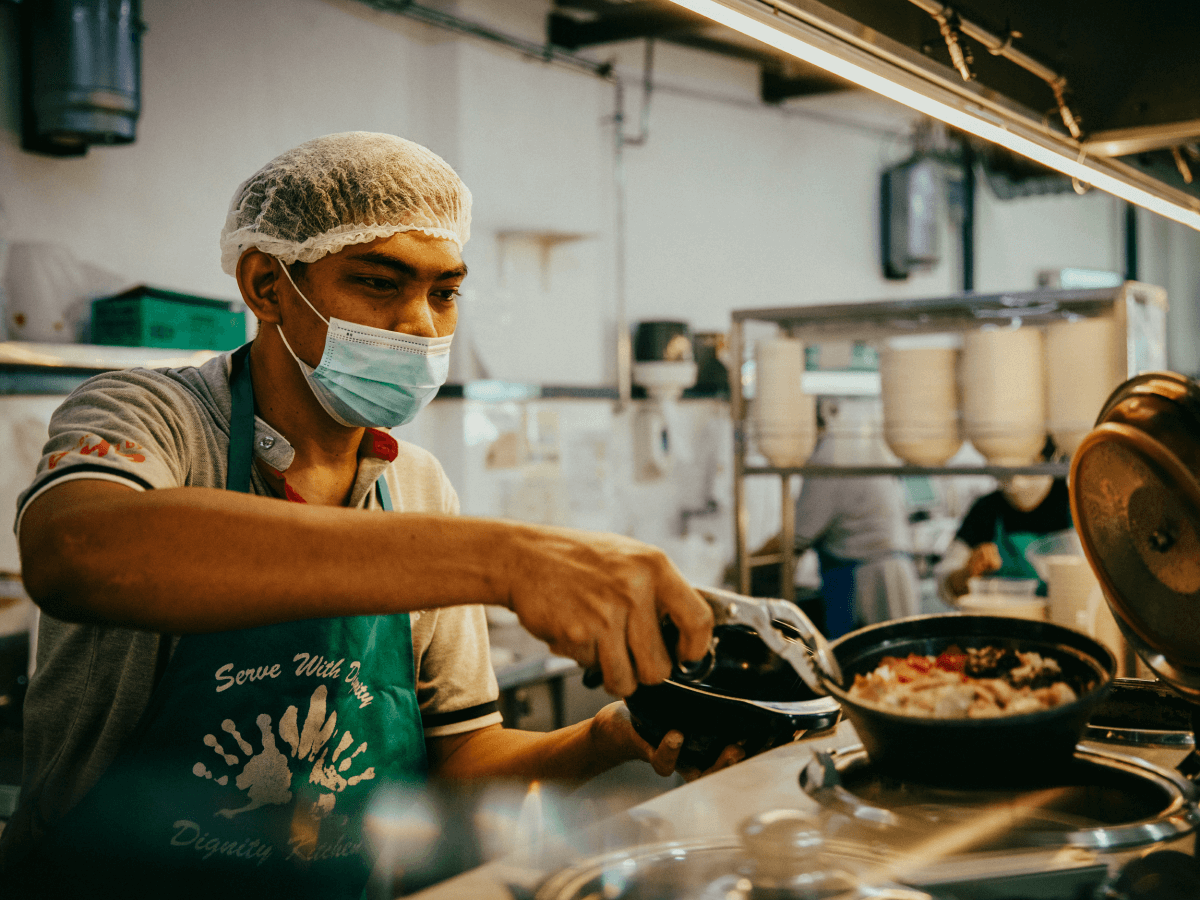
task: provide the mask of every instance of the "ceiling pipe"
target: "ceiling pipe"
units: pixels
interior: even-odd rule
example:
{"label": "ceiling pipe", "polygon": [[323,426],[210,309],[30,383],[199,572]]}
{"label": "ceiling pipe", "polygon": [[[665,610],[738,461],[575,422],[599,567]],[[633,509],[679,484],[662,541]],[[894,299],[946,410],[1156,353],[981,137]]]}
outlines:
{"label": "ceiling pipe", "polygon": [[1083,145],[1089,154],[1096,156],[1117,157],[1180,146],[1195,159],[1200,159],[1193,145],[1200,134],[1200,118],[1181,122],[1174,122],[1092,133]]}
{"label": "ceiling pipe", "polygon": [[637,136],[630,136],[625,132],[624,86],[620,78],[614,76],[615,108],[612,120],[614,125],[614,242],[616,317],[616,338],[617,412],[624,410],[632,398],[632,339],[627,307],[627,247],[627,219],[625,147],[644,145],[649,138],[649,116],[653,85],[654,41],[648,38],[644,49],[640,127]]}
{"label": "ceiling pipe", "polygon": [[1192,184],[1193,180],[1193,175],[1190,167],[1183,155],[1179,146],[1174,146],[1170,149],[1180,175],[1186,184]]}
{"label": "ceiling pipe", "polygon": [[990,54],[1005,58],[1046,82],[1053,92],[1062,121],[1073,138],[1079,140],[1082,136],[1082,130],[1077,119],[1066,100],[1069,88],[1065,77],[1013,46],[1013,40],[1023,35],[1010,29],[1005,35],[998,35],[978,24],[962,17],[948,5],[936,0],[908,0],[931,15],[937,22],[948,47],[953,64],[965,81],[974,79],[969,67],[970,61],[957,39],[960,33],[978,41]]}
{"label": "ceiling pipe", "polygon": [[595,61],[579,55],[559,49],[548,43],[535,43],[515,35],[503,32],[488,25],[407,0],[357,0],[362,4],[378,11],[394,14],[462,35],[483,40],[506,47],[524,56],[589,74],[608,81],[613,80],[612,63]]}

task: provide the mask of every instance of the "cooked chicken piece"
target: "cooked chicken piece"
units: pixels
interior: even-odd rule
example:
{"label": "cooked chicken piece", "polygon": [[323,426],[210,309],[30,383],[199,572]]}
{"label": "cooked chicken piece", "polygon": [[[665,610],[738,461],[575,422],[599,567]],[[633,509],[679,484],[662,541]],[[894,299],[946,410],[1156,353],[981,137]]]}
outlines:
{"label": "cooked chicken piece", "polygon": [[912,654],[905,658],[885,657],[874,671],[866,675],[857,674],[849,693],[855,699],[895,713],[938,718],[985,718],[1044,710],[1074,701],[1078,695],[1062,678],[1062,670],[1057,661],[1033,652],[1015,652],[1008,649],[988,646],[943,654],[937,657]]}

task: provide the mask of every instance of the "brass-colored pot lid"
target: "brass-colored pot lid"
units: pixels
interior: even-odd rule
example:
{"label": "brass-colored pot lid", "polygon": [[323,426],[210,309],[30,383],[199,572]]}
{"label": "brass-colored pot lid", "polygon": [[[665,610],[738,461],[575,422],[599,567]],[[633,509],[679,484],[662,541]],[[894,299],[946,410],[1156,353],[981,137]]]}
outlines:
{"label": "brass-colored pot lid", "polygon": [[1092,431],[1075,451],[1069,476],[1072,515],[1085,552],[1121,629],[1146,663],[1166,681],[1188,696],[1200,699],[1200,385],[1176,373],[1157,372],[1140,375],[1124,383],[1110,396]]}

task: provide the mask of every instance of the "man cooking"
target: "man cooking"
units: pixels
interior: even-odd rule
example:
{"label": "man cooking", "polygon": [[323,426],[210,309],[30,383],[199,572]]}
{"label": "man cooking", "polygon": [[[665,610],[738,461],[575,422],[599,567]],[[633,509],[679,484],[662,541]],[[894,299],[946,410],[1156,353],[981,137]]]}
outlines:
{"label": "man cooking", "polygon": [[[42,609],[37,666],[25,707],[25,767],[20,804],[0,843],[5,890],[22,883],[42,897],[86,888],[188,891],[212,895],[359,897],[370,865],[359,828],[371,789],[387,782],[498,777],[581,780],[627,759],[648,759],[660,774],[672,772],[683,736],[672,733],[655,749],[635,734],[622,703],[611,704],[590,721],[543,735],[502,729],[481,602],[506,606],[555,651],[603,671],[605,687],[618,697],[668,676],[671,666],[659,619],[668,615],[679,628],[678,659],[703,657],[711,634],[712,613],[661,551],[620,536],[459,517],[457,499],[437,460],[385,431],[410,421],[445,381],[470,219],[470,193],[447,164],[426,148],[387,134],[350,133],[318,138],[277,157],[238,188],[221,235],[222,263],[260,323],[253,343],[194,369],[117,371],[85,382],[55,413],[38,475],[18,503],[17,528],[26,587]],[[736,761],[741,751],[730,747],[717,766]]]}

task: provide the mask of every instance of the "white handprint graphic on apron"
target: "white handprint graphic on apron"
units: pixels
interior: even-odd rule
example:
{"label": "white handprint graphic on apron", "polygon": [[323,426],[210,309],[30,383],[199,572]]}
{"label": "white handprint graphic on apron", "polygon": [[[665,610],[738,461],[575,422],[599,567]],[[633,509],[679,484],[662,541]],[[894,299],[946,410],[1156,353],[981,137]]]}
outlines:
{"label": "white handprint graphic on apron", "polygon": [[[349,777],[343,775],[351,766],[355,757],[367,750],[367,743],[362,741],[352,753],[345,753],[355,743],[350,731],[343,732],[327,764],[328,743],[336,731],[336,710],[326,718],[328,692],[326,685],[319,685],[312,694],[303,727],[298,726],[298,707],[288,706],[279,722],[279,735],[290,748],[292,758],[313,763],[308,782],[328,789],[315,802],[313,812],[321,818],[334,809],[335,794],[361,782],[375,778],[374,766]],[[247,759],[235,782],[236,786],[246,793],[249,802],[243,807],[217,810],[217,815],[228,818],[268,805],[284,805],[292,800],[292,774],[287,755],[278,748],[270,716],[264,712],[255,719],[261,733],[262,751],[255,753],[252,745],[243,738],[232,720],[225,719],[220,728],[230,736]],[[203,741],[230,767],[238,765],[241,757],[226,750],[215,734],[207,734]],[[216,776],[203,762],[197,762],[192,770],[196,776],[212,780],[221,785],[228,785],[229,775]]]}

